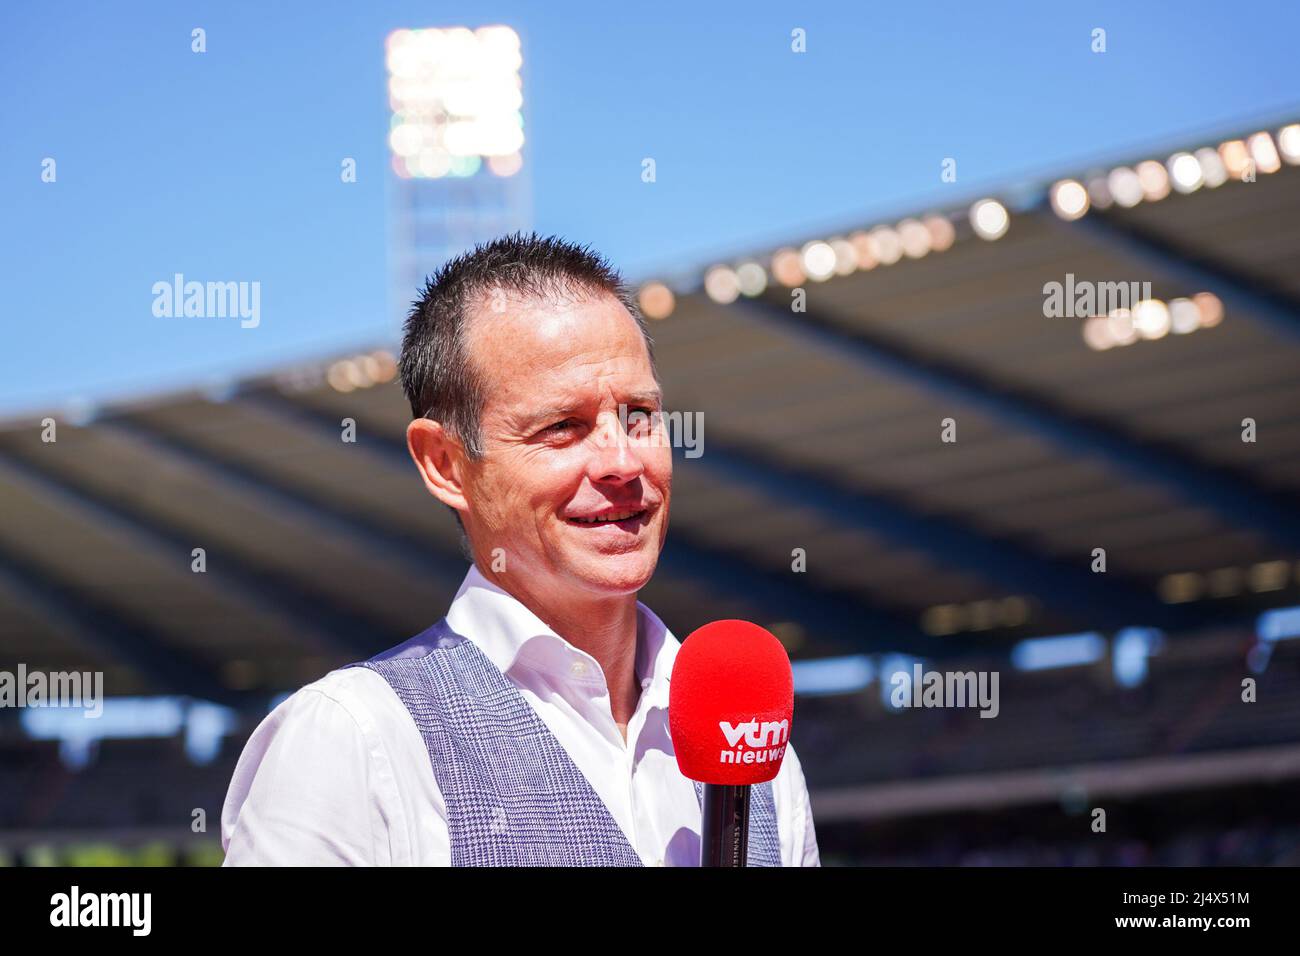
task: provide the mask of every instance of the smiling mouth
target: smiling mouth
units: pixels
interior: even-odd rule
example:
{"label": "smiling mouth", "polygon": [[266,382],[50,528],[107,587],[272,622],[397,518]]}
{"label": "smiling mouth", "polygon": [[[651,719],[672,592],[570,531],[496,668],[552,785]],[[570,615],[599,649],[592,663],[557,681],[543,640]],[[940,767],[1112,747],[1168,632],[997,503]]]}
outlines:
{"label": "smiling mouth", "polygon": [[627,509],[603,517],[593,518],[572,517],[565,519],[568,523],[582,527],[597,527],[611,525],[616,525],[630,531],[637,523],[649,513],[648,509],[633,510]]}

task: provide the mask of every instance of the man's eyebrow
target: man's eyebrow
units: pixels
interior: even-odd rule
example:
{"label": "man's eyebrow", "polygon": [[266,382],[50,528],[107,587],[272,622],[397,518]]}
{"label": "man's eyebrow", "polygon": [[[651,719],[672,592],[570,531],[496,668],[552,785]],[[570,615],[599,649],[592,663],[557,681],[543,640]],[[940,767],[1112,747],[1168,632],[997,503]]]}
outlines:
{"label": "man's eyebrow", "polygon": [[527,413],[521,417],[522,424],[531,425],[546,421],[559,420],[571,416],[581,406],[572,404],[562,404],[543,407]]}
{"label": "man's eyebrow", "polygon": [[662,392],[656,389],[655,390],[632,393],[626,396],[624,400],[624,404],[629,405],[644,405],[657,406],[662,403]]}
{"label": "man's eyebrow", "polygon": [[[523,424],[530,426],[546,422],[558,421],[573,415],[583,407],[583,403],[564,403],[545,406],[527,414],[522,419]],[[658,389],[627,394],[623,399],[623,404],[627,406],[645,406],[658,407],[662,402],[662,392]]]}

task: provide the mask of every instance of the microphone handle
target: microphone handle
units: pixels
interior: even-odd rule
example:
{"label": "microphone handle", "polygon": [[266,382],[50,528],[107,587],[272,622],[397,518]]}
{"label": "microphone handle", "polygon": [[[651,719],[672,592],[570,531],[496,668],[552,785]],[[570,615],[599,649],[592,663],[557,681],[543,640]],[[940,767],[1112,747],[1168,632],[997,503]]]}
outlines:
{"label": "microphone handle", "polygon": [[750,785],[725,785],[703,784],[703,793],[701,867],[746,867],[750,794]]}

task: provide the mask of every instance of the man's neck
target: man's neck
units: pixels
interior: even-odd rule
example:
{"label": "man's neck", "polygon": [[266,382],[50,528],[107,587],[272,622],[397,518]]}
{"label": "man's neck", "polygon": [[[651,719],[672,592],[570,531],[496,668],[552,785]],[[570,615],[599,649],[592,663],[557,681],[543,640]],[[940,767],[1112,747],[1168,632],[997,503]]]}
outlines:
{"label": "man's neck", "polygon": [[557,634],[595,659],[602,669],[607,683],[613,717],[626,739],[626,726],[639,701],[640,687],[635,670],[638,636],[637,594],[575,601],[572,592],[538,594],[514,577],[485,570],[479,565],[480,574],[517,599]]}

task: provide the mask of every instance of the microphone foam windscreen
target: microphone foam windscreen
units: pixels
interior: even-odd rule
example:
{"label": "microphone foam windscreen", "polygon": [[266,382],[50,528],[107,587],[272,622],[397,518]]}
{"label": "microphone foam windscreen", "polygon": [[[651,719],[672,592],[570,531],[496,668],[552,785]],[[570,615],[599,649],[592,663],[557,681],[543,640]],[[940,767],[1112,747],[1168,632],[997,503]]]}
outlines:
{"label": "microphone foam windscreen", "polygon": [[760,626],[736,619],[709,623],[689,635],[678,651],[671,674],[669,690],[669,719],[671,736],[679,768],[686,777],[703,783],[738,785],[761,783],[776,777],[787,747],[793,710],[793,679],[788,655],[777,638]]}

